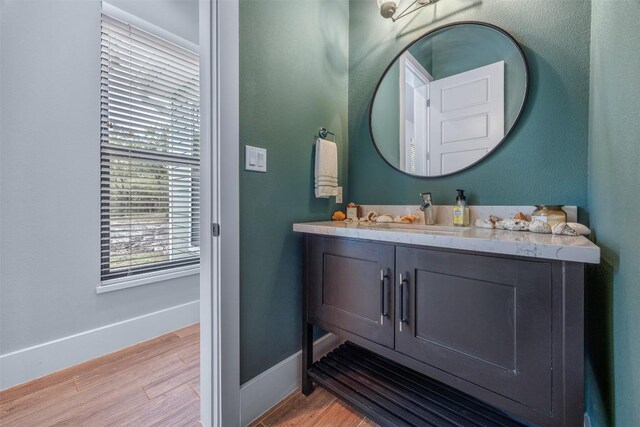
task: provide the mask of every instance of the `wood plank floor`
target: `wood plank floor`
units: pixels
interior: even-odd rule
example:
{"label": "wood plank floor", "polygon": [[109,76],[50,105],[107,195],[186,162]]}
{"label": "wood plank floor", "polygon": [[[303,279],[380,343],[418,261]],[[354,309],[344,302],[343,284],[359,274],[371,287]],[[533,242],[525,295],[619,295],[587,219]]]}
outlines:
{"label": "wood plank floor", "polygon": [[373,427],[377,425],[342,403],[335,397],[321,387],[316,387],[314,391],[309,397],[305,397],[300,391],[292,394],[250,425],[251,427]]}
{"label": "wood plank floor", "polygon": [[0,427],[58,426],[199,426],[199,323],[188,327],[29,382],[0,392]]}
{"label": "wood plank floor", "polygon": [[[88,427],[117,426],[199,426],[199,323],[159,337],[0,392],[0,427],[68,426]],[[376,425],[342,404],[324,389],[317,388],[308,398],[296,391],[252,424],[252,427],[368,427]]]}

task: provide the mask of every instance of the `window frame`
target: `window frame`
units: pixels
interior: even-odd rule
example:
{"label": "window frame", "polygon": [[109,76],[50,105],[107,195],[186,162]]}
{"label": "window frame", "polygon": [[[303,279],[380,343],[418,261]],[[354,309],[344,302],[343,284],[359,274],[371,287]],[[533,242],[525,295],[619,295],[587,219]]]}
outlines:
{"label": "window frame", "polygon": [[[148,264],[142,264],[138,267],[131,267],[115,274],[109,265],[111,256],[110,251],[103,253],[103,234],[110,233],[111,223],[109,211],[102,211],[103,203],[109,203],[111,195],[108,184],[104,184],[102,177],[111,173],[111,168],[106,172],[100,171],[104,163],[113,161],[110,157],[103,158],[101,145],[99,159],[100,183],[100,282],[96,290],[98,294],[172,279],[200,273],[200,256],[176,265],[174,261],[170,261]],[[102,28],[103,15],[122,22],[143,31],[164,41],[174,44],[200,56],[200,49],[198,45],[106,2],[102,2],[100,24]],[[201,202],[199,198],[194,202],[193,193],[198,191],[200,180],[192,170],[188,212],[189,218],[189,241],[187,245],[189,251],[200,251],[199,237],[194,237],[195,233],[199,233],[201,219],[193,219],[196,214],[194,205],[200,208]],[[134,155],[129,154],[131,160],[136,161],[142,160]],[[167,155],[167,164],[171,164],[170,155]],[[102,127],[103,119],[101,116],[101,140],[103,131]],[[171,212],[171,198],[169,200],[169,212]],[[202,136],[200,131],[199,143],[202,143]],[[202,153],[199,147],[199,161]],[[163,153],[154,153],[161,157]],[[197,172],[200,173],[200,161]],[[198,240],[197,246],[193,243]],[[105,279],[105,275],[111,276]]]}

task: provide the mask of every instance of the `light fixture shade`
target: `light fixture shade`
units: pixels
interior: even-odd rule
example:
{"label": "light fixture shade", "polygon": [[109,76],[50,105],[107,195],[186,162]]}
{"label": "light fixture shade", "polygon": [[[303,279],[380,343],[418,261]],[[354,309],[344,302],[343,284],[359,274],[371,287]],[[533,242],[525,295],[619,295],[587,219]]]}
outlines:
{"label": "light fixture shade", "polygon": [[432,5],[440,0],[410,0],[404,3],[411,3],[407,6],[403,6],[403,10],[399,11],[401,0],[377,0],[377,4],[382,17],[390,19],[394,22],[427,6]]}
{"label": "light fixture shade", "polygon": [[377,0],[377,4],[380,10],[380,14],[385,18],[391,18],[395,13],[397,9],[398,4],[399,0]]}

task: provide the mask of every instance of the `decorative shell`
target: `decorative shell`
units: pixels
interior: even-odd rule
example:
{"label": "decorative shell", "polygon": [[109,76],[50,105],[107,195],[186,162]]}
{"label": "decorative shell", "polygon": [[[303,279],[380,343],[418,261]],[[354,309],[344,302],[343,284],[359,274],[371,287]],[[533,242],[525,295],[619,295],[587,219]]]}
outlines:
{"label": "decorative shell", "polygon": [[398,215],[393,218],[393,222],[395,223],[410,224],[411,222],[407,220],[403,219],[404,218]]}
{"label": "decorative shell", "polygon": [[496,224],[501,220],[498,217],[494,215],[490,215],[489,217],[482,219],[478,218],[475,222],[475,226],[481,228],[492,229],[497,228]]}
{"label": "decorative shell", "polygon": [[533,220],[529,225],[529,231],[535,233],[548,234],[552,233],[552,229],[550,225],[545,222],[538,220]]}
{"label": "decorative shell", "polygon": [[495,224],[496,223],[501,220],[500,219],[499,217],[498,219],[498,217],[494,215],[490,215],[488,218],[489,221]]}
{"label": "decorative shell", "polygon": [[408,214],[410,215],[405,215],[401,217],[402,222],[403,221],[407,221],[407,223],[412,223],[420,218],[418,215]]}
{"label": "decorative shell", "polygon": [[394,221],[394,220],[391,216],[387,215],[381,215],[376,218],[375,222],[380,223],[393,223]]}
{"label": "decorative shell", "polygon": [[513,218],[518,220],[522,220],[527,221],[531,219],[525,214],[521,212],[519,212],[515,214]]}
{"label": "decorative shell", "polygon": [[378,217],[379,216],[377,212],[371,211],[366,216],[366,218],[368,221],[375,222]]}
{"label": "decorative shell", "polygon": [[338,211],[334,212],[331,219],[335,221],[342,221],[346,219],[346,215],[341,211]]}
{"label": "decorative shell", "polygon": [[552,231],[554,235],[578,236],[578,233],[566,223],[562,222],[557,224],[553,226]]}
{"label": "decorative shell", "polygon": [[527,231],[529,228],[529,223],[528,221],[513,219],[504,219],[504,220],[496,222],[495,228],[513,231]]}
{"label": "decorative shell", "polygon": [[586,226],[582,224],[578,223],[567,223],[567,225],[571,228],[579,235],[587,235],[591,234],[591,230]]}
{"label": "decorative shell", "polygon": [[475,222],[475,226],[479,228],[494,229],[495,227],[495,222],[494,222],[487,218],[488,219],[482,219],[478,218]]}

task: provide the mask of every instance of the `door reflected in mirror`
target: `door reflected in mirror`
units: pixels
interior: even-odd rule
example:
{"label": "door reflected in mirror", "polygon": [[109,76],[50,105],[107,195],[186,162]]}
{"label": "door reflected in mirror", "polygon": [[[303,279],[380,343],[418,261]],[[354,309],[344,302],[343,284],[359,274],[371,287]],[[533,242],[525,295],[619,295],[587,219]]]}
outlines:
{"label": "door reflected in mirror", "polygon": [[504,31],[484,23],[463,23],[450,25],[427,34],[404,49],[389,66],[379,82],[371,105],[370,118],[370,130],[377,150],[390,165],[408,174],[427,177],[449,175],[472,166],[488,155],[502,143],[516,123],[526,99],[528,75],[526,61],[517,43]]}

